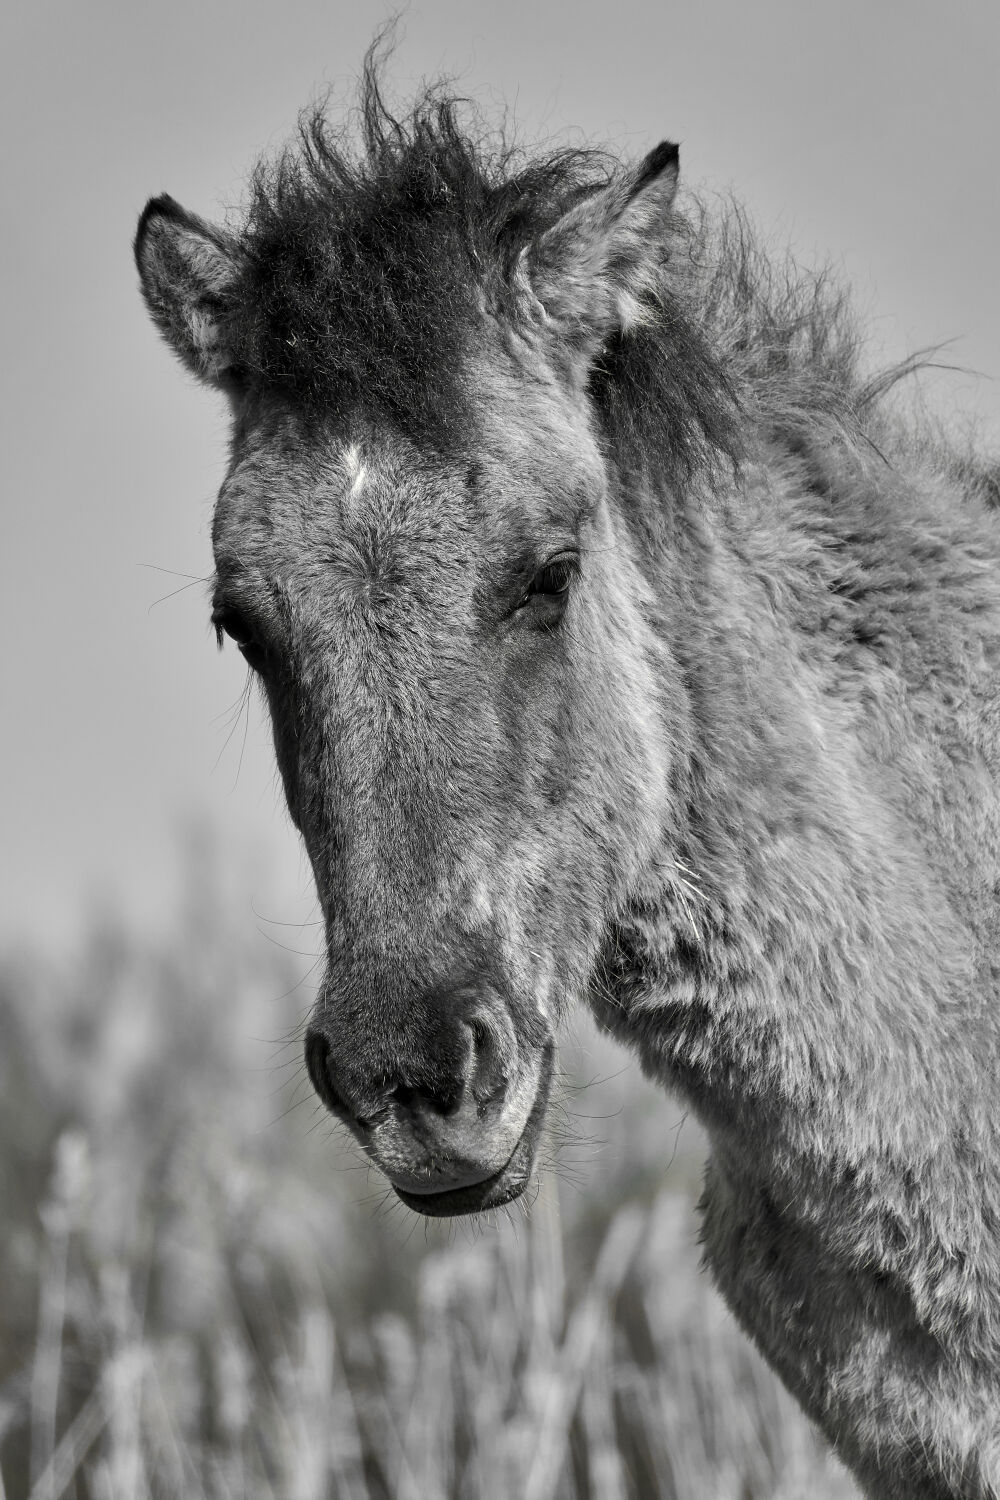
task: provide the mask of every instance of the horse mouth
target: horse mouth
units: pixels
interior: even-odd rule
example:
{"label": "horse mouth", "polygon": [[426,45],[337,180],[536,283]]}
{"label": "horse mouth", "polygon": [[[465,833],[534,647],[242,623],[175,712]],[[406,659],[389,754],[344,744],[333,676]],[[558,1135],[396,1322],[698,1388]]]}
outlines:
{"label": "horse mouth", "polygon": [[501,1206],[518,1198],[531,1181],[541,1128],[548,1102],[554,1066],[554,1043],[550,1041],[545,1047],[536,1097],[520,1138],[509,1159],[501,1169],[480,1181],[441,1191],[417,1192],[392,1184],[399,1199],[409,1208],[428,1217],[451,1217],[487,1211]]}

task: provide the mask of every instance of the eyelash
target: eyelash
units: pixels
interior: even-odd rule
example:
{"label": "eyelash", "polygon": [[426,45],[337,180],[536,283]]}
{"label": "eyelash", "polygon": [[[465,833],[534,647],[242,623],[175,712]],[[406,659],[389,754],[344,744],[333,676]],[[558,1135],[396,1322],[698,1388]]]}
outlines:
{"label": "eyelash", "polygon": [[219,608],[212,612],[212,624],[216,632],[217,644],[221,650],[224,635],[232,640],[250,667],[258,673],[262,673],[267,662],[267,649],[256,637],[243,615],[237,611],[230,608]]}
{"label": "eyelash", "polygon": [[579,557],[574,553],[567,553],[551,559],[536,573],[526,594],[521,602],[520,608],[527,606],[534,597],[553,602],[563,598],[568,592],[572,582],[579,572]]}

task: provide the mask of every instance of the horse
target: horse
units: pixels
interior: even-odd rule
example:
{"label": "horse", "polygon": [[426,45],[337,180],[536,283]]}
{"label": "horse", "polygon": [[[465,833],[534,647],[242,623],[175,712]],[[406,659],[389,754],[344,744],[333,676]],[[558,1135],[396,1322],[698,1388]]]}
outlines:
{"label": "horse", "polygon": [[636,163],[596,149],[523,150],[476,121],[444,85],[430,85],[398,119],[370,59],[353,123],[335,128],[321,107],[303,115],[294,144],[256,168],[240,221],[213,225],[161,195],[141,213],[134,249],[148,312],[186,368],[230,401],[232,452],[214,514],[213,624],[244,656],[266,697],[288,809],[310,859],[325,924],[325,970],[304,1042],[316,1093],[413,1211],[435,1217],[479,1212],[514,1200],[533,1179],[562,1015],[581,1002],[701,1119],[710,1145],[701,1209],[706,1265],[741,1324],[871,1497],[1000,1496],[1000,793],[1000,472],[892,395],[922,357],[866,378],[858,319],[833,279],[766,252],[740,207],[710,207],[678,187],[678,147],[665,141]]}

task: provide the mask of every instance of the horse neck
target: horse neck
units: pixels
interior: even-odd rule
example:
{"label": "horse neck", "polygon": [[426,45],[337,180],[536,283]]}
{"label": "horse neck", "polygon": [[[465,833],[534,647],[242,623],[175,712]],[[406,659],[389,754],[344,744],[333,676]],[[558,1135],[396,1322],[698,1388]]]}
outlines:
{"label": "horse neck", "polygon": [[649,1069],[692,1097],[710,1128],[766,1130],[775,1141],[797,1135],[803,1152],[832,1129],[848,1154],[892,1145],[922,1161],[945,1131],[969,1047],[958,1039],[969,1021],[970,965],[938,874],[906,821],[890,772],[877,762],[869,732],[876,710],[850,698],[836,633],[821,628],[832,599],[800,521],[802,506],[762,470],[674,531],[673,553],[662,557],[666,667],[683,683],[683,712],[664,730],[675,747],[674,807],[664,829],[661,861],[615,931],[619,951],[633,955],[626,977],[610,978],[612,1025],[637,1040]]}

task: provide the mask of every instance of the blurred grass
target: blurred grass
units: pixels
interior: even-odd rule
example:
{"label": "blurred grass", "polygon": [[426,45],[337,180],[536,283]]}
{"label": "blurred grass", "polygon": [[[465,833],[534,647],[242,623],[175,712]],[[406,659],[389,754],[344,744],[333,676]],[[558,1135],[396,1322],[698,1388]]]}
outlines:
{"label": "blurred grass", "polygon": [[298,1037],[313,987],[304,961],[256,935],[249,903],[206,842],[194,840],[185,860],[184,896],[167,938],[137,937],[104,918],[71,964],[12,954],[0,969],[0,1500],[237,1500],[627,1500],[792,1500],[856,1495],[854,1487],[734,1325],[698,1267],[694,1204],[700,1167],[698,1132],[586,1026],[564,1052],[564,1079],[545,1154],[553,1161],[532,1204],[480,1223],[421,1221],[400,1206],[319,1111],[303,1077]]}

